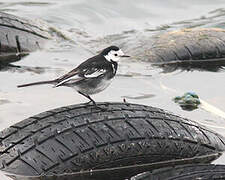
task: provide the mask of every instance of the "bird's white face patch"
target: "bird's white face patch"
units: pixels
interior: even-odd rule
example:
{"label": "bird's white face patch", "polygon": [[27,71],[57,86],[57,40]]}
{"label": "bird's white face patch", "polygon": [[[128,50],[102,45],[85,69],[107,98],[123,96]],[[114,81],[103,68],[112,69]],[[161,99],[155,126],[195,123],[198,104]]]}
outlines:
{"label": "bird's white face patch", "polygon": [[122,57],[124,54],[122,50],[120,49],[117,51],[113,50],[109,51],[110,52],[106,55],[104,57],[109,61],[113,60],[114,61],[119,61],[121,55]]}

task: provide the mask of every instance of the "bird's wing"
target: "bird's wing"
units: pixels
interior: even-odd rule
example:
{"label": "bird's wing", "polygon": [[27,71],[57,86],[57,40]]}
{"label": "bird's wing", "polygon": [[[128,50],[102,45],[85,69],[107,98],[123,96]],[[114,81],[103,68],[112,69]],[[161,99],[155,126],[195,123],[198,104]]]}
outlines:
{"label": "bird's wing", "polygon": [[64,84],[65,83],[70,81],[70,79],[73,79],[73,81],[76,81],[77,78],[79,81],[83,78],[84,79],[88,78],[92,78],[100,76],[107,72],[108,67],[109,69],[109,64],[105,63],[102,63],[102,59],[101,61],[98,56],[96,56],[87,60],[81,64],[76,68],[66,74],[62,76],[57,79],[58,84],[55,86],[59,86]]}
{"label": "bird's wing", "polygon": [[79,74],[80,70],[76,68],[74,69],[62,76],[56,79],[57,82],[59,83],[70,78]]}
{"label": "bird's wing", "polygon": [[77,67],[64,75],[56,79],[56,80],[58,83],[65,80],[77,75],[81,77],[85,77],[83,76],[86,75],[91,74],[97,71],[101,66],[101,61],[99,55],[98,55],[96,56],[95,56],[91,58],[90,58],[82,63]]}
{"label": "bird's wing", "polygon": [[87,69],[84,74],[83,74],[85,78],[92,78],[100,76],[104,74],[105,72],[106,74],[106,69],[104,67],[98,68],[94,67],[96,68]]}
{"label": "bird's wing", "polygon": [[102,69],[94,68],[93,69],[89,70],[91,69],[83,69],[85,73],[82,74],[82,76],[74,76],[76,75],[69,76],[68,74],[67,78],[61,81],[57,84],[54,86],[56,87],[64,85],[73,83],[73,84],[82,80],[88,79],[90,78],[94,78],[99,76],[104,75],[104,74],[106,71],[106,69]]}
{"label": "bird's wing", "polygon": [[62,81],[55,85],[55,87],[62,86],[66,84],[70,83],[70,84],[78,82],[84,79],[83,77],[75,77],[77,78],[72,78],[66,79]]}

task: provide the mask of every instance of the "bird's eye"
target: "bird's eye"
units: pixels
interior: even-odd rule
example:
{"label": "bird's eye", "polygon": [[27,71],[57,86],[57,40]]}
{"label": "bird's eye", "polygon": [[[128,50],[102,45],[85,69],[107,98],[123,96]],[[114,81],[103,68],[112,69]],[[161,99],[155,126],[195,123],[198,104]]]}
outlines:
{"label": "bird's eye", "polygon": [[115,56],[118,56],[118,54],[115,54]]}

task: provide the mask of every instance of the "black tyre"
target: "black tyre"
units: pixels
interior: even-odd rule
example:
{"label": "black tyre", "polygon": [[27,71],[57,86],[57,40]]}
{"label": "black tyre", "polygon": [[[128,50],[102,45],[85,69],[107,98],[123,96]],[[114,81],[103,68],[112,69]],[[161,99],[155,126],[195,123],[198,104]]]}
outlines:
{"label": "black tyre", "polygon": [[82,104],[59,108],[42,113],[24,120],[6,129],[0,133],[1,144],[0,149],[0,165],[2,170],[16,174],[27,175],[37,175],[46,174],[46,175],[78,172],[91,169],[115,168],[121,166],[137,165],[184,158],[190,158],[207,155],[223,151],[225,150],[225,138],[201,126],[194,122],[169,113],[161,109],[141,105],[118,103],[100,103],[99,106],[108,110],[102,111],[91,105]]}
{"label": "black tyre", "polygon": [[41,25],[18,17],[16,16],[0,12],[0,65],[2,64],[6,64],[19,60],[30,52],[41,48],[46,40],[50,38],[50,36],[47,30],[47,28],[41,27]]}
{"label": "black tyre", "polygon": [[183,28],[172,31],[165,30],[156,30],[155,33],[150,32],[146,31],[144,33],[140,31],[136,31],[124,32],[120,34],[110,35],[104,37],[95,41],[92,41],[90,48],[95,49],[99,48],[99,46],[104,47],[109,43],[117,45],[132,56],[132,58],[138,61],[147,61],[156,66],[162,67],[165,72],[170,72],[175,70],[179,68],[187,70],[195,70],[193,69],[212,71],[214,72],[220,70],[225,66],[225,48],[224,44],[225,40],[225,30],[221,28],[186,28],[188,29]]}
{"label": "black tyre", "polygon": [[225,165],[204,164],[199,164],[197,165],[185,165],[173,167],[169,167],[160,169],[154,170],[151,172],[147,172],[132,178],[130,179],[133,180],[224,180],[225,178]]}

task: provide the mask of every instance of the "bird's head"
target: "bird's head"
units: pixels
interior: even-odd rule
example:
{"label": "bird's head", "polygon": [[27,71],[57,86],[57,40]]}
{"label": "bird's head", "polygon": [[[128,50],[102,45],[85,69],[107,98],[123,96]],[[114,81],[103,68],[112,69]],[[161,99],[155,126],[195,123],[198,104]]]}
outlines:
{"label": "bird's head", "polygon": [[106,48],[100,53],[100,54],[104,56],[106,59],[106,60],[111,61],[120,61],[118,60],[122,57],[131,57],[129,56],[124,54],[122,50],[116,46],[111,46]]}

